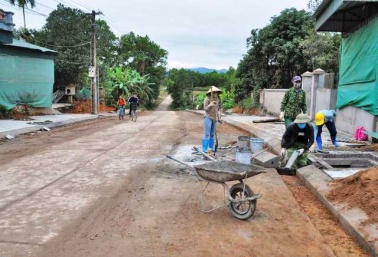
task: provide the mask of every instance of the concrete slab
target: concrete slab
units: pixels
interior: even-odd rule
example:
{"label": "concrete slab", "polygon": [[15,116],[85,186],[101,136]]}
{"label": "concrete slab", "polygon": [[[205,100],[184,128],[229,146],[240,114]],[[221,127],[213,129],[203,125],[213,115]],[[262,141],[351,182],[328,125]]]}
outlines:
{"label": "concrete slab", "polygon": [[275,168],[279,166],[279,161],[277,156],[269,152],[265,151],[256,156],[253,160],[253,162],[254,164],[262,166],[266,168]]}
{"label": "concrete slab", "polygon": [[332,178],[334,179],[338,179],[345,178],[349,176],[353,175],[362,170],[367,168],[347,168],[349,169],[341,168],[337,168],[333,169],[323,169],[324,172]]}
{"label": "concrete slab", "polygon": [[8,135],[14,136],[41,130],[43,127],[52,128],[63,126],[82,121],[96,119],[100,116],[99,115],[85,114],[62,114],[58,115],[50,115],[34,116],[28,117],[32,120],[0,120],[0,139]]}

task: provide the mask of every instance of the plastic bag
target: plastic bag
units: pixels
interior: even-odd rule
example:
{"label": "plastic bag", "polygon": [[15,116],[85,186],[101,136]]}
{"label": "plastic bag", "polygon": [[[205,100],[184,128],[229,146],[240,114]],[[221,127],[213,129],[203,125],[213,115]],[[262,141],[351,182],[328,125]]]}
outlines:
{"label": "plastic bag", "polygon": [[355,131],[354,136],[355,140],[360,141],[367,141],[368,139],[368,135],[366,133],[366,129],[364,127],[360,126],[358,126]]}

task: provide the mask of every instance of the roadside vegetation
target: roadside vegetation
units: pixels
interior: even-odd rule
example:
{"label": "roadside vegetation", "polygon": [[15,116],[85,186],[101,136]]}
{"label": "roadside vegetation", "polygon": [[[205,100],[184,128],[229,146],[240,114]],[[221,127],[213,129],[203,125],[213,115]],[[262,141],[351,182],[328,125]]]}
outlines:
{"label": "roadside vegetation", "polygon": [[[283,10],[280,14],[272,17],[269,24],[262,28],[252,28],[251,33],[246,39],[246,52],[236,68],[230,67],[226,73],[211,72],[204,74],[184,69],[172,69],[168,71],[166,67],[168,55],[167,51],[151,40],[148,36],[141,36],[132,32],[118,37],[112,32],[106,21],[100,19],[96,20],[97,38],[97,59],[99,88],[104,92],[102,104],[115,107],[118,96],[123,94],[126,98],[132,93],[139,95],[142,105],[148,109],[156,107],[159,102],[160,87],[164,87],[173,99],[171,108],[177,110],[192,108],[201,108],[205,94],[210,86],[215,86],[223,90],[222,98],[224,109],[245,110],[259,107],[259,93],[261,89],[270,88],[286,88],[291,87],[291,77],[320,67],[327,72],[337,73],[341,35],[333,33],[316,33],[311,15],[321,1],[315,0],[309,0],[308,5],[311,12],[292,8]],[[90,80],[88,76],[88,68],[91,64],[91,53],[90,49],[91,39],[91,23],[90,16],[80,10],[67,7],[61,4],[46,18],[46,23],[41,30],[22,28],[14,33],[16,37],[22,38],[28,42],[54,50],[58,52],[55,61],[55,81],[54,90],[64,90],[65,86],[71,84],[77,86],[79,92],[90,92]],[[76,100],[86,100],[89,98],[77,95]]]}
{"label": "roadside vegetation", "polygon": [[[170,70],[168,78],[169,89],[172,94],[173,100],[172,107],[178,109],[189,108],[194,106],[189,100],[192,92],[199,95],[195,100],[195,106],[201,106],[202,94],[197,92],[198,88],[208,89],[211,85],[223,89],[223,102],[226,103],[225,109],[234,108],[240,110],[249,110],[259,106],[259,93],[261,89],[270,88],[288,88],[292,86],[291,81],[293,76],[302,74],[307,71],[312,71],[319,68],[331,73],[337,73],[339,65],[339,52],[341,35],[333,33],[317,33],[314,28],[314,22],[311,17],[312,13],[292,8],[283,10],[279,15],[272,17],[268,25],[260,29],[252,29],[250,36],[246,38],[246,52],[240,61],[236,69],[230,68],[226,74],[193,74],[184,70]],[[314,11],[321,1],[312,0],[308,2],[309,8]],[[212,77],[216,80],[204,79]]]}
{"label": "roadside vegetation", "polygon": [[[97,64],[99,76],[99,87],[105,91],[104,103],[109,106],[115,106],[118,96],[122,94],[127,98],[132,93],[138,94],[141,100],[141,104],[147,108],[153,106],[159,95],[159,87],[165,77],[168,52],[155,43],[147,36],[141,36],[131,32],[118,37],[111,31],[109,26],[104,20],[98,19],[96,23],[97,35]],[[39,30],[22,28],[14,33],[17,38],[22,38],[28,42],[59,52],[55,58],[55,81],[54,90],[64,90],[64,87],[71,84],[77,86],[78,91],[85,89],[90,90],[90,80],[88,76],[88,68],[91,64],[91,35],[90,31],[91,25],[90,16],[80,10],[67,7],[60,4],[46,19],[46,24]],[[76,100],[86,100],[76,95]]]}

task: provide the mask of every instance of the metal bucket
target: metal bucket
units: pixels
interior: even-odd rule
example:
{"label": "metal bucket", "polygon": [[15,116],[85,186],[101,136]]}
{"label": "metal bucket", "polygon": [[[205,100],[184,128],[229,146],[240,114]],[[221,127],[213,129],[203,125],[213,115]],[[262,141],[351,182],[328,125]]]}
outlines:
{"label": "metal bucket", "polygon": [[238,139],[238,147],[241,148],[250,148],[250,137],[246,136],[239,136]]}
{"label": "metal bucket", "polygon": [[262,150],[264,145],[264,139],[258,138],[250,138],[250,146],[252,153],[254,153],[258,152]]}
{"label": "metal bucket", "polygon": [[239,163],[246,164],[250,165],[251,164],[251,160],[252,156],[251,149],[248,147],[241,148],[237,147],[236,152],[236,154],[235,161]]}

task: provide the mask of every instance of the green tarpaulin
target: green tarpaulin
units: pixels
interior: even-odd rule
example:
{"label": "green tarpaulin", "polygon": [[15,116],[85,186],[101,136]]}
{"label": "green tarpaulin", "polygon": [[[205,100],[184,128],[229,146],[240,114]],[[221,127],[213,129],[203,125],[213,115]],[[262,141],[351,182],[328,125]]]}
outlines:
{"label": "green tarpaulin", "polygon": [[0,45],[0,104],[4,105],[7,109],[12,109],[18,104],[25,104],[31,107],[35,107],[48,108],[52,106],[52,99],[54,79],[54,62],[52,53],[43,53],[40,49],[36,49],[34,45],[23,43],[24,45],[19,45],[20,40],[14,40],[14,44],[4,45]]}
{"label": "green tarpaulin", "polygon": [[378,82],[377,78],[378,68],[378,18],[375,19],[362,28],[351,34],[346,38],[342,38],[342,43],[340,67],[340,74],[337,101],[336,108],[342,108],[348,106],[354,106],[365,110],[374,115],[378,115]]}

